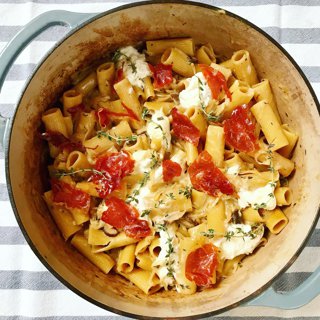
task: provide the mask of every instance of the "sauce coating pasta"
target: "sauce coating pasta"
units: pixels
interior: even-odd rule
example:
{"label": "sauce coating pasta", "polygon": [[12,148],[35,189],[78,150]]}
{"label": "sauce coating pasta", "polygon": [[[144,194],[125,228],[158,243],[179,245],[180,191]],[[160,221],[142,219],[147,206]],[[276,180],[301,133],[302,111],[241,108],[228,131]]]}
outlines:
{"label": "sauce coating pasta", "polygon": [[[268,80],[259,81],[249,53],[243,49],[234,53],[229,61],[218,61],[210,44],[195,44],[191,38],[147,41],[145,50],[139,51],[131,46],[120,48],[106,61],[72,86],[62,97],[62,105],[47,110],[42,118],[46,131],[41,135],[48,143],[52,162],[49,166],[51,189],[44,194],[44,198],[65,240],[71,239],[71,243],[94,264],[105,273],[114,272],[120,274],[148,294],[161,290],[174,290],[182,294],[193,294],[199,289],[213,287],[236,270],[241,260],[267,241],[268,235],[280,233],[289,221],[282,208],[292,203],[291,189],[283,182],[293,171],[295,166],[290,157],[298,136],[281,122]],[[272,102],[265,100],[260,97],[272,97]]]}

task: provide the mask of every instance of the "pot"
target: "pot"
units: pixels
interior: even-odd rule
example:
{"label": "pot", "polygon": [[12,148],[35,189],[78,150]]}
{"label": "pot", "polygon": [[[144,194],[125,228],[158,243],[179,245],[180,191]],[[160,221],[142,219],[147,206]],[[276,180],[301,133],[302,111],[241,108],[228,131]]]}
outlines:
{"label": "pot", "polygon": [[[298,66],[284,49],[260,29],[240,17],[215,7],[192,2],[176,1],[153,1],[127,5],[95,16],[61,11],[48,12],[33,20],[8,44],[0,58],[0,87],[8,69],[25,45],[46,28],[55,24],[69,25],[72,30],[63,40],[58,43],[38,66],[24,89],[12,121],[2,119],[0,133],[6,131],[6,171],[8,188],[12,206],[21,229],[32,249],[45,266],[66,286],[84,298],[105,309],[128,316],[149,318],[200,317],[219,313],[242,304],[270,306],[284,308],[296,308],[308,302],[320,293],[320,268],[303,284],[293,292],[284,295],[274,292],[271,286],[273,281],[291,265],[301,251],[312,232],[319,217],[320,187],[320,167],[317,160],[320,156],[320,127],[319,104],[309,83]],[[294,154],[297,169],[289,184],[293,191],[294,205],[285,210],[290,222],[280,235],[270,237],[266,246],[255,254],[245,259],[242,267],[233,275],[223,281],[216,289],[199,292],[191,296],[181,296],[171,292],[162,292],[147,296],[119,276],[103,274],[68,243],[64,242],[41,196],[48,187],[45,177],[46,164],[44,153],[45,147],[38,135],[43,111],[52,106],[71,81],[71,75],[93,62],[108,52],[127,44],[136,44],[141,40],[181,36],[189,36],[202,43],[210,42],[219,55],[230,57],[234,51],[245,48],[249,51],[260,78],[266,78],[270,80],[281,117],[299,134],[299,141]]]}

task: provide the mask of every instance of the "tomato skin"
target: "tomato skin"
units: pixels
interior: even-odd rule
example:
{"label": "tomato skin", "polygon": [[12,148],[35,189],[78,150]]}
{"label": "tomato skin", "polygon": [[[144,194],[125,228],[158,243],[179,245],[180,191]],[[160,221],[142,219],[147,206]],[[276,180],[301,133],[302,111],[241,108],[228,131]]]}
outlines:
{"label": "tomato skin", "polygon": [[67,207],[72,208],[76,208],[83,209],[89,211],[90,205],[90,195],[89,195],[81,190],[75,188],[71,185],[60,180],[56,179],[51,179],[51,184],[53,195],[53,201],[57,203],[64,203]]}
{"label": "tomato skin", "polygon": [[160,89],[171,84],[173,80],[172,69],[172,65],[165,65],[161,63],[158,63],[158,64],[154,66],[150,64],[149,65],[150,70],[153,74],[154,82],[153,81],[154,88]]}
{"label": "tomato skin", "polygon": [[200,138],[200,132],[198,128],[194,126],[194,125],[187,116],[181,113],[176,109],[178,108],[173,108],[172,111],[172,119],[173,117],[172,125],[173,131],[174,133],[177,137],[189,142],[196,146],[198,146],[198,145]]}
{"label": "tomato skin", "polygon": [[118,188],[122,179],[133,171],[134,167],[134,161],[126,151],[122,151],[118,153],[113,153],[109,155],[100,157],[97,160],[93,168],[102,174],[95,173],[90,177],[90,181],[94,182],[97,186],[97,190],[101,198],[104,198],[114,190]]}
{"label": "tomato skin", "polygon": [[257,141],[258,140],[255,135],[255,131],[256,123],[248,105],[243,105],[238,107],[232,112],[231,117],[224,122],[224,129],[226,142],[237,150],[243,152],[249,152],[257,150],[259,147]]}
{"label": "tomato skin", "polygon": [[214,245],[210,243],[211,244],[206,244],[190,253],[189,254],[186,260],[185,275],[188,280],[195,282],[197,286],[207,286],[212,284],[212,278],[213,274],[217,268],[218,264],[217,249]]}
{"label": "tomato skin", "polygon": [[143,220],[137,220],[134,222],[124,227],[124,231],[128,237],[134,238],[135,239],[140,240],[150,235],[151,235],[151,230],[147,221]]}
{"label": "tomato skin", "polygon": [[66,150],[69,152],[76,150],[80,151],[85,152],[85,149],[81,143],[73,141],[67,138],[62,134],[58,132],[48,130],[47,132],[41,134],[41,138],[49,142],[53,145],[61,150]]}
{"label": "tomato skin", "polygon": [[107,208],[107,210],[103,212],[101,220],[118,229],[123,229],[127,236],[138,240],[142,239],[151,234],[151,230],[147,221],[138,219],[139,215],[137,209],[118,198],[112,197],[105,200],[105,204]]}
{"label": "tomato skin", "polygon": [[163,175],[163,179],[165,182],[169,182],[172,181],[173,178],[176,177],[180,176],[182,172],[182,170],[181,166],[177,163],[170,160],[164,160],[162,163]]}
{"label": "tomato skin", "polygon": [[214,164],[211,155],[206,151],[202,151],[198,157],[190,166],[188,170],[190,177],[191,182],[194,188],[200,191],[206,192],[208,194],[216,197],[219,191],[225,194],[229,195],[233,194],[234,190],[233,186],[219,169]]}
{"label": "tomato skin", "polygon": [[222,89],[226,92],[225,93],[230,100],[232,99],[231,94],[227,86],[227,83],[225,78],[223,74],[222,73],[207,65],[203,64],[199,64],[199,67],[203,74],[207,82],[212,94],[213,99],[217,99]]}
{"label": "tomato skin", "polygon": [[107,208],[107,210],[103,212],[101,220],[116,228],[123,228],[127,225],[134,223],[139,215],[137,210],[133,207],[125,203],[125,201],[115,197],[111,197],[105,200],[105,205]]}

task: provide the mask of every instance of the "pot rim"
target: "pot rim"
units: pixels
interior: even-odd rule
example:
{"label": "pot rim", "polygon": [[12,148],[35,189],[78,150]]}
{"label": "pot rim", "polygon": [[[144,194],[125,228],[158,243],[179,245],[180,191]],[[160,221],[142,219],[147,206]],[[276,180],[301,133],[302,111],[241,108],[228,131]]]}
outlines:
{"label": "pot rim", "polygon": [[[6,174],[7,188],[12,208],[20,229],[29,246],[40,261],[48,270],[52,274],[66,287],[84,299],[103,309],[120,315],[138,319],[161,319],[161,317],[145,316],[139,315],[113,308],[97,301],[81,291],[67,281],[46,261],[32,241],[23,225],[18,212],[12,190],[9,166],[10,144],[13,126],[21,101],[30,83],[39,69],[50,55],[66,40],[76,32],[96,20],[108,15],[127,9],[135,7],[156,4],[178,4],[200,7],[216,11],[223,11],[227,15],[247,25],[257,31],[261,34],[281,51],[291,63],[301,76],[309,91],[317,108],[320,117],[320,104],[316,95],[309,81],[298,64],[284,48],[279,43],[263,30],[243,17],[221,8],[208,4],[185,0],[149,0],[144,1],[134,2],[111,9],[98,14],[81,23],[66,34],[45,54],[26,81],[16,104],[14,114],[9,124],[8,133],[5,138],[5,170]],[[252,300],[266,290],[289,269],[305,247],[313,232],[320,217],[320,201],[319,201],[317,213],[307,235],[295,253],[282,269],[270,280],[250,295],[234,303],[215,311],[182,317],[169,317],[172,319],[198,319],[217,315],[230,310]]]}

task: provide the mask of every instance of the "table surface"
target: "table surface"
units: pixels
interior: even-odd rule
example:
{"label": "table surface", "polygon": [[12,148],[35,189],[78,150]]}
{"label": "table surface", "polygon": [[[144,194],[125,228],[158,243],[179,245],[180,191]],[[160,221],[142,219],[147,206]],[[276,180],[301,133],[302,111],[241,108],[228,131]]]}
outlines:
{"label": "table surface", "polygon": [[[123,318],[93,305],[71,292],[46,270],[28,246],[18,226],[11,208],[6,188],[4,164],[4,154],[0,150],[0,292],[0,319],[83,319],[104,319]],[[244,17],[263,29],[284,46],[302,68],[320,99],[320,0],[214,0],[202,2],[218,6]],[[20,29],[24,25],[41,13],[52,10],[60,9],[78,12],[101,12],[128,3],[120,0],[110,1],[96,0],[92,2],[88,0],[40,0],[36,1],[12,0],[0,0],[0,51],[6,44]],[[17,59],[6,78],[0,98],[0,112],[4,117],[13,115],[16,102],[27,78],[43,56],[68,30],[63,27],[54,27],[37,37]],[[311,274],[320,264],[320,222],[300,256],[290,268],[274,285],[279,290],[292,290]],[[320,319],[320,295],[307,305],[295,310],[284,310],[262,307],[240,307],[212,318],[221,319]]]}

